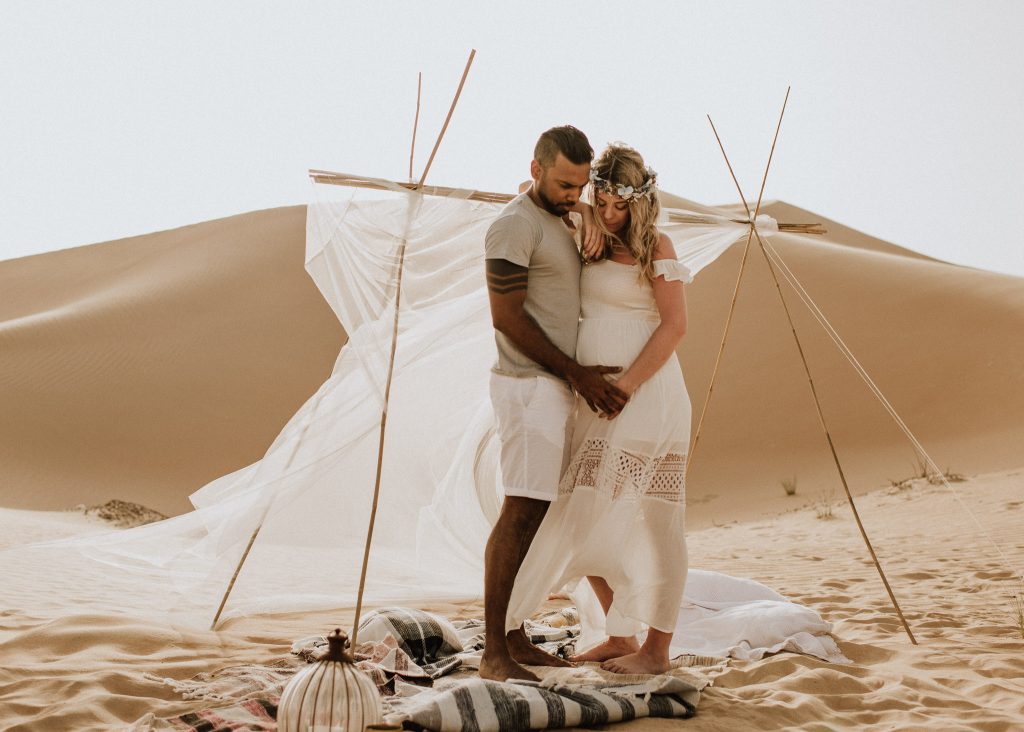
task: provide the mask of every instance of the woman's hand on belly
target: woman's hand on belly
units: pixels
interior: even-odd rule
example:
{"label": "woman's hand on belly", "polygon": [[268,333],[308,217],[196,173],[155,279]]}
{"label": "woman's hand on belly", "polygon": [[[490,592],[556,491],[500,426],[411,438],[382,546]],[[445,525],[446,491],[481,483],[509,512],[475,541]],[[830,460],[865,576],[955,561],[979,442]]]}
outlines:
{"label": "woman's hand on belly", "polygon": [[639,386],[638,382],[630,376],[628,371],[621,376],[621,377],[614,381],[615,385],[626,394],[631,397]]}

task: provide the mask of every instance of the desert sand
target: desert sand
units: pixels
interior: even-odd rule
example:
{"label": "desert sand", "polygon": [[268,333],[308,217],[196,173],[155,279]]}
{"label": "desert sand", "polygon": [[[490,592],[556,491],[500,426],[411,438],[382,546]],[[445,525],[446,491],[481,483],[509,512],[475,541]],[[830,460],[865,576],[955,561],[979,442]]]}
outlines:
{"label": "desert sand", "polygon": [[[880,728],[885,729],[1010,730],[1024,726],[1024,641],[1012,597],[1021,586],[987,542],[988,531],[1017,567],[1024,556],[1022,470],[982,475],[955,485],[986,530],[980,532],[947,489],[920,479],[903,487],[874,492],[860,502],[894,589],[920,645],[913,646],[906,637],[854,527],[848,509],[836,503],[832,520],[818,518],[819,507],[797,492],[786,513],[694,531],[689,538],[692,565],[761,580],[793,600],[812,606],[832,623],[840,648],[854,664],[834,664],[786,652],[757,661],[735,661],[708,674],[713,684],[703,693],[697,717],[691,720],[637,720],[622,729],[691,729],[695,730]],[[78,615],[68,606],[66,618],[42,622],[11,608],[4,613],[0,649],[0,699],[5,729],[115,729],[150,713],[166,718],[217,704],[187,700],[147,674],[180,679],[238,664],[269,664],[286,657],[292,640],[351,623],[352,610],[231,620],[216,633],[98,615]],[[82,515],[5,509],[0,515],[5,537],[12,527],[22,527],[14,540],[104,530],[99,521]],[[480,602],[435,604],[425,608],[456,619],[483,615]]]}
{"label": "desert sand", "polygon": [[[759,253],[751,251],[725,356],[688,482],[691,566],[754,578],[821,612],[853,665],[834,665],[785,652],[756,662],[734,662],[715,675],[690,726],[695,729],[823,729],[875,725],[881,728],[1006,729],[1024,727],[1024,634],[1013,597],[1022,591],[1024,484],[1024,279],[941,263],[776,201],[765,210],[783,221],[822,221],[831,232],[825,238],[778,236],[775,245],[869,373],[941,467],[968,479],[945,486],[921,479],[894,484],[921,471],[907,442],[798,302],[789,300],[833,438],[875,547],[920,645],[911,645],[893,611],[844,501],[774,284]],[[346,336],[303,269],[303,207],[256,212],[145,236],[0,262],[0,466],[0,542],[6,546],[109,529],[101,519],[64,509],[121,498],[173,516],[189,509],[187,495],[214,478],[259,459],[282,425],[328,374]],[[292,640],[351,622],[351,611],[237,619],[217,633],[76,613],[73,588],[48,600],[60,618],[46,621],[30,607],[3,607],[0,628],[0,726],[18,729],[116,729],[148,713],[166,717],[200,707],[142,674],[181,678],[239,663],[268,663],[285,655]],[[688,288],[691,328],[679,352],[696,415],[704,402],[743,248],[735,245]],[[477,602],[428,608],[456,617],[481,616]],[[679,722],[639,721],[632,727],[675,728]],[[786,496],[780,481],[796,480],[796,495]]]}

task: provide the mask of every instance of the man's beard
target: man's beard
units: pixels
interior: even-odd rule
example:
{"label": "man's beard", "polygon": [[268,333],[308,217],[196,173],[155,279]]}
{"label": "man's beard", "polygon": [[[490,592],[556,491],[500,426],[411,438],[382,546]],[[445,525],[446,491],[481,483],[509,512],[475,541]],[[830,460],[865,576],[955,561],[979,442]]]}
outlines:
{"label": "man's beard", "polygon": [[562,217],[571,210],[573,204],[557,204],[550,200],[538,186],[537,189],[537,195],[543,206],[548,212],[555,216]]}

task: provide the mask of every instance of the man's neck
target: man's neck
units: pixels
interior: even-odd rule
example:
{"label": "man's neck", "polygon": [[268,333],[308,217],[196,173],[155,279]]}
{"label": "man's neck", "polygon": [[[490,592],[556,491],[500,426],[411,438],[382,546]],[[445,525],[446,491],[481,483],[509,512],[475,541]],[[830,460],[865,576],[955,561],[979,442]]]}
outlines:
{"label": "man's neck", "polygon": [[543,204],[536,189],[536,184],[531,184],[529,188],[525,192],[534,205],[546,213],[549,213]]}
{"label": "man's neck", "polygon": [[536,189],[536,185],[532,184],[527,190],[526,193],[531,202],[543,213],[554,218],[564,218],[551,212],[543,203],[540,198],[539,194]]}

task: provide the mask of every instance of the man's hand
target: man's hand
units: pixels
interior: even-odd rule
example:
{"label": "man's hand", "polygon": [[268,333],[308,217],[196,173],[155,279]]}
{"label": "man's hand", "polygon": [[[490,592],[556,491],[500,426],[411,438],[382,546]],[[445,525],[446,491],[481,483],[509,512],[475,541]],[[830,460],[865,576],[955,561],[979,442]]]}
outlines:
{"label": "man's hand", "polygon": [[575,362],[555,346],[536,322],[523,308],[528,287],[528,268],[501,259],[486,259],[488,290],[494,327],[503,334],[524,354],[555,375],[565,379],[576,392],[585,399],[592,410],[609,419],[614,418],[622,409],[628,400],[628,395],[603,377],[607,374],[620,373],[621,367],[595,366],[583,366]]}
{"label": "man's hand", "polygon": [[613,419],[622,409],[628,401],[628,395],[603,377],[607,374],[618,373],[622,371],[621,367],[612,367],[599,365],[591,366],[584,366],[580,365],[568,374],[569,383],[578,394],[584,399],[592,410],[609,419]]}

